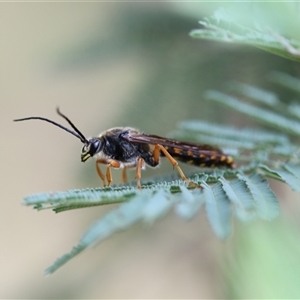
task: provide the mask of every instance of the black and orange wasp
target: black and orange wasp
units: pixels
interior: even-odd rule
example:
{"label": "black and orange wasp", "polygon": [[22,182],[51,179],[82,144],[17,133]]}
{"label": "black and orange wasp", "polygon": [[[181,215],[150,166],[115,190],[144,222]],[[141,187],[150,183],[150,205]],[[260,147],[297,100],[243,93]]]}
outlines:
{"label": "black and orange wasp", "polygon": [[[96,161],[96,169],[98,174],[102,181],[104,186],[110,186],[112,179],[111,168],[122,169],[122,180],[125,184],[127,181],[126,169],[135,167],[136,173],[137,188],[141,188],[141,170],[145,169],[146,165],[153,167],[159,166],[161,156],[166,157],[169,161],[177,170],[181,178],[191,186],[198,187],[198,185],[190,181],[184,174],[177,161],[201,167],[223,167],[234,168],[233,158],[225,154],[218,148],[207,145],[200,145],[143,133],[131,127],[115,127],[101,133],[98,137],[94,137],[87,139],[64,114],[63,115],[57,107],[57,113],[67,121],[74,131],[67,128],[49,119],[41,117],[30,117],[13,120],[15,121],[36,120],[40,120],[48,122],[70,133],[79,139],[84,145],[81,152],[81,161],[84,162],[91,157],[95,157]],[[100,164],[106,165],[106,171],[105,175],[101,172]]]}

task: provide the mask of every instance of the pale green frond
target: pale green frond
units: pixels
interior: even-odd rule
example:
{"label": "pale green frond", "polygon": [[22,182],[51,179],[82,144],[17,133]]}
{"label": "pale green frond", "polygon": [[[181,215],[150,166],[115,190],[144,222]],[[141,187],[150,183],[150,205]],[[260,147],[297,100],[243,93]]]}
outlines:
{"label": "pale green frond", "polygon": [[79,246],[74,246],[70,252],[65,254],[59,258],[49,267],[45,270],[45,274],[48,275],[52,274],[53,273],[58,270],[58,269],[69,261],[76,256],[86,249],[87,248],[83,245],[77,245]]}
{"label": "pale green frond", "polygon": [[177,195],[180,199],[180,200],[177,205],[176,203],[175,210],[178,216],[184,219],[189,220],[193,218],[199,211],[201,207],[204,203],[205,202],[204,195],[200,189],[190,190],[183,186],[180,187],[182,194]]}
{"label": "pale green frond", "polygon": [[296,103],[291,103],[293,104],[288,105],[288,110],[290,114],[298,118],[299,120],[300,118],[300,105]]}
{"label": "pale green frond", "polygon": [[[300,166],[298,165],[297,165],[290,163],[286,163],[282,165],[283,170],[284,169],[294,176],[299,179],[300,182]],[[300,183],[299,184],[300,186]]]}
{"label": "pale green frond", "polygon": [[290,186],[293,190],[300,192],[300,179],[299,177],[294,175],[296,173],[288,171],[293,169],[290,167],[285,167],[283,166],[280,168],[273,169],[265,165],[261,164],[259,167],[263,172],[264,170],[264,175],[284,182]]}
{"label": "pale green frond", "polygon": [[110,204],[118,203],[126,201],[131,198],[135,195],[135,187],[125,186],[119,186],[121,187],[97,188],[89,188],[81,190],[70,190],[62,192],[47,193],[35,194],[25,197],[23,204],[28,206],[32,206],[38,210],[48,209],[52,209],[58,212],[66,210],[81,208],[86,207]]}
{"label": "pale green frond", "polygon": [[205,93],[206,99],[211,100],[218,102],[235,110],[251,117],[259,121],[268,125],[286,132],[290,134],[299,135],[300,131],[300,122],[293,120],[282,115],[278,113],[274,113],[273,111],[265,109],[260,108],[243,102],[237,98],[215,91],[209,91]]}
{"label": "pale green frond", "polygon": [[230,235],[231,231],[231,208],[230,203],[226,194],[222,187],[221,183],[217,183],[211,187],[207,184],[203,184],[204,189],[203,191],[205,202],[205,207],[208,219],[210,224],[212,228],[215,233],[219,238],[224,239]]}
{"label": "pale green frond", "polygon": [[237,128],[232,126],[216,124],[214,123],[197,120],[189,120],[191,121],[180,122],[179,127],[180,131],[175,131],[175,136],[178,137],[180,133],[182,137],[186,134],[192,137],[197,141],[201,141],[201,136],[209,134],[211,136],[220,138],[220,141],[224,140],[224,144],[226,141],[239,143],[248,143],[248,147],[244,148],[250,148],[252,144],[261,143],[279,144],[284,145],[290,142],[287,136],[278,132],[273,131],[268,131],[260,129],[259,131],[251,128]]}
{"label": "pale green frond", "polygon": [[215,145],[217,147],[222,149],[226,148],[226,153],[232,155],[238,155],[239,153],[238,149],[255,149],[255,143],[251,141],[241,140],[229,140],[229,138],[225,136],[221,137],[219,132],[216,135],[212,128],[212,131],[202,133],[198,134],[186,131],[180,130],[171,132],[172,137],[179,140],[185,140],[203,144]]}
{"label": "pale green frond", "polygon": [[300,61],[300,42],[297,40],[283,36],[278,31],[274,29],[264,20],[255,19],[255,16],[251,16],[251,18],[246,21],[244,19],[236,18],[235,14],[231,11],[224,8],[218,8],[211,17],[207,17],[199,22],[204,28],[192,30],[189,35],[194,38],[206,39],[229,43],[241,44],[254,46],[260,49],[264,50],[291,60]]}
{"label": "pale green frond", "polygon": [[223,190],[224,190],[228,198],[232,202],[235,212],[236,216],[242,221],[248,221],[253,220],[257,216],[255,204],[255,201],[246,184],[243,180],[236,179],[231,181],[229,181],[222,177],[220,177],[219,180],[221,182]]}
{"label": "pale green frond", "polygon": [[[154,223],[157,220],[163,217],[171,210],[174,205],[178,200],[177,198],[170,194],[170,191],[162,189],[158,191],[151,197],[150,198],[148,202],[143,209],[142,214],[142,220],[147,223],[150,224]],[[144,202],[146,198],[143,197]],[[141,202],[141,197],[139,197]]]}
{"label": "pale green frond", "polygon": [[282,72],[276,71],[272,71],[268,77],[271,81],[279,85],[287,88],[295,92],[300,93],[300,80],[297,78],[288,74]]}
{"label": "pale green frond", "polygon": [[279,155],[284,157],[288,159],[291,159],[296,158],[296,160],[300,160],[298,159],[299,153],[299,148],[297,145],[293,145],[288,143],[287,144],[276,146],[271,149],[273,155],[274,154]]}
{"label": "pale green frond", "polygon": [[236,174],[240,180],[243,180],[249,189],[252,195],[255,200],[256,210],[260,218],[267,220],[273,219],[278,216],[279,212],[279,206],[278,201],[275,195],[270,188],[268,183],[266,179],[260,174],[256,173],[249,176],[242,174]]}
{"label": "pale green frond", "polygon": [[[139,193],[139,191],[136,187],[135,181],[132,185],[124,185],[101,188],[91,188],[79,190],[69,190],[64,192],[44,193],[31,195],[24,198],[23,204],[27,206],[33,206],[36,210],[52,209],[56,212],[60,212],[73,209],[119,203],[125,202],[131,199]],[[161,189],[166,189],[173,193],[180,192],[180,186],[185,185],[184,181],[176,180],[164,181],[170,176],[166,176],[160,181],[144,183],[142,187],[150,192],[157,191]]]}
{"label": "pale green frond", "polygon": [[248,84],[237,82],[232,82],[226,85],[226,86],[229,92],[237,92],[242,95],[250,98],[251,99],[266,105],[270,106],[279,105],[280,101],[277,95],[273,92],[256,87],[252,86]]}
{"label": "pale green frond", "polygon": [[[123,230],[127,228],[141,219],[145,208],[148,203],[150,198],[150,194],[141,191],[142,195],[141,194],[134,197],[131,201],[121,204],[118,209],[116,209],[107,214],[101,219],[94,223],[87,231],[80,240],[78,245],[74,247],[70,252],[64,255],[60,258],[51,266],[46,270],[47,275],[55,271],[70,260],[76,256],[81,252],[88,247],[100,242],[107,238],[114,233],[118,231]],[[140,201],[142,197],[144,201]]]}

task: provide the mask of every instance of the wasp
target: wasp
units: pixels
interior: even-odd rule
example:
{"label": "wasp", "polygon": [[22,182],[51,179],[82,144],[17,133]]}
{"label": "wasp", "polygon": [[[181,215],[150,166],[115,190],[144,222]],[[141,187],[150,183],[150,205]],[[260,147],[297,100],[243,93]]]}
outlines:
{"label": "wasp", "polygon": [[[201,167],[213,167],[224,166],[230,168],[234,167],[233,158],[225,154],[220,149],[207,145],[200,145],[143,133],[134,128],[128,127],[115,127],[101,133],[98,137],[94,137],[87,139],[65,115],[57,108],[57,114],[66,120],[73,130],[71,130],[49,119],[41,117],[30,117],[13,120],[17,122],[29,120],[40,120],[48,122],[64,130],[78,138],[84,144],[81,153],[81,161],[84,162],[93,156],[96,160],[96,170],[104,186],[109,186],[112,182],[111,168],[122,169],[122,179],[123,183],[127,183],[127,177],[126,170],[130,168],[135,168],[135,175],[137,184],[137,188],[141,189],[141,170],[147,166],[156,167],[159,165],[161,156],[166,157],[173,166],[178,172],[182,180],[189,184],[190,186],[199,187],[198,185],[190,181],[184,174],[177,161]],[[105,174],[101,171],[100,164],[106,165],[106,170]]]}

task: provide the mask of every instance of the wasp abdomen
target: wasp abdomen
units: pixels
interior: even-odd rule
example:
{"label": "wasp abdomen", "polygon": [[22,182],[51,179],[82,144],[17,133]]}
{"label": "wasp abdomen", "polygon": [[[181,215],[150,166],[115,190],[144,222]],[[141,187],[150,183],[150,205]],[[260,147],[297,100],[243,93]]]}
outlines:
{"label": "wasp abdomen", "polygon": [[[176,159],[182,162],[196,166],[203,167],[225,167],[234,168],[234,162],[232,157],[225,154],[219,149],[214,150],[210,150],[192,149],[186,149],[174,147],[165,146],[166,150]],[[163,152],[162,155],[163,157]]]}

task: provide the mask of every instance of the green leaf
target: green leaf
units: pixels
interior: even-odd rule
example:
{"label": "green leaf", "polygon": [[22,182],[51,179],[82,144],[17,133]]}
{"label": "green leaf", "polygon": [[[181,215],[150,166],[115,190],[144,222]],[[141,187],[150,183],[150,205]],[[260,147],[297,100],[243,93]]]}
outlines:
{"label": "green leaf", "polygon": [[240,180],[243,180],[249,189],[255,201],[256,209],[259,217],[266,220],[271,220],[278,216],[279,212],[279,208],[278,201],[275,195],[270,188],[268,182],[264,177],[259,174],[251,174],[249,177],[242,174],[236,174]]}
{"label": "green leaf", "polygon": [[279,105],[280,101],[277,95],[273,92],[252,86],[248,84],[236,82],[231,82],[226,86],[231,93],[233,91],[238,92],[242,95],[261,103],[270,106]]}
{"label": "green leaf", "polygon": [[205,201],[203,192],[199,189],[189,190],[186,187],[182,186],[180,187],[182,194],[177,195],[181,198],[180,199],[179,203],[175,206],[175,210],[178,216],[184,219],[189,220],[193,218],[199,211],[201,207],[204,203]]}
{"label": "green leaf", "polygon": [[253,105],[247,104],[236,98],[216,91],[209,91],[205,93],[205,98],[211,100],[216,101],[244,114],[254,118],[259,121],[278,129],[283,130],[288,133],[296,135],[299,135],[300,129],[300,122],[295,120],[291,120],[291,118],[287,118],[277,113],[275,113],[269,110],[260,108]]}
{"label": "green leaf", "polygon": [[155,214],[153,214],[153,206],[151,201],[154,201],[157,205],[157,199],[163,200],[165,196],[165,192],[162,190],[156,194],[153,195],[146,190],[137,192],[137,194],[131,201],[123,203],[116,209],[108,213],[101,219],[93,224],[87,231],[80,240],[78,245],[74,247],[69,253],[64,255],[60,258],[51,266],[46,271],[47,274],[52,273],[80,253],[86,248],[102,241],[118,231],[123,230],[141,220],[145,217],[145,221],[154,220],[158,215],[161,216],[161,214],[157,214],[157,209]]}
{"label": "green leaf", "polygon": [[[265,165],[261,164],[260,163],[259,168],[265,172],[265,176],[268,176],[275,179],[280,180],[284,182],[289,185],[292,189],[299,192],[300,190],[300,179],[298,171],[294,170],[293,171],[294,168],[290,166],[288,167],[285,165],[282,166],[282,168],[272,169]],[[297,166],[298,170],[299,166]],[[290,171],[293,170],[292,172]],[[294,175],[296,174],[297,176]]]}
{"label": "green leaf", "polygon": [[[103,205],[121,203],[125,202],[131,199],[139,193],[139,191],[136,187],[134,182],[133,185],[124,185],[101,188],[90,188],[79,190],[70,190],[63,192],[47,193],[35,194],[25,197],[23,204],[29,206],[33,206],[36,210],[52,209],[57,212],[87,207]],[[186,183],[179,181],[172,181],[166,182],[165,179],[170,177],[167,176],[154,184],[153,183],[143,184],[143,189],[147,189],[151,191],[157,191],[163,188],[169,189],[172,194],[180,191],[180,186]]]}
{"label": "green leaf", "polygon": [[298,165],[297,165],[290,163],[286,163],[281,166],[291,174],[296,177],[299,181],[299,186],[300,184],[300,166]]}
{"label": "green leaf", "polygon": [[291,103],[293,104],[288,105],[288,110],[290,114],[298,118],[299,120],[300,118],[300,105],[296,103]]}
{"label": "green leaf", "polygon": [[288,74],[282,72],[276,71],[272,71],[268,77],[271,81],[279,85],[287,88],[297,93],[300,93],[300,80],[297,78]]}
{"label": "green leaf", "polygon": [[232,10],[220,8],[210,17],[208,17],[199,22],[205,29],[195,29],[190,32],[190,36],[194,38],[208,39],[222,42],[249,45],[253,46],[279,56],[296,61],[300,61],[300,42],[297,40],[289,38],[283,36],[269,24],[266,19],[260,19],[251,14],[250,20],[244,12],[244,18],[238,18],[236,14]]}
{"label": "green leaf", "polygon": [[237,217],[242,221],[248,221],[252,220],[256,217],[257,213],[256,212],[255,201],[246,184],[244,180],[237,179],[230,182],[224,178],[220,176],[219,181],[221,182],[223,190],[224,190],[229,200],[233,203],[235,212]]}
{"label": "green leaf", "polygon": [[126,201],[130,199],[134,196],[136,191],[135,187],[123,186],[124,187],[110,188],[90,188],[79,190],[70,190],[63,192],[46,193],[36,194],[25,197],[23,204],[28,206],[32,206],[38,210],[48,209],[52,209],[57,212],[73,209],[94,206],[119,203]]}
{"label": "green leaf", "polygon": [[252,128],[238,128],[231,126],[218,124],[197,120],[192,120],[188,121],[182,122],[179,125],[179,130],[172,134],[178,137],[190,136],[196,141],[203,142],[202,135],[206,136],[208,132],[210,137],[217,138],[219,142],[218,145],[227,145],[231,143],[235,143],[232,147],[240,147],[248,149],[253,149],[257,143],[267,143],[274,144],[285,145],[290,142],[286,135],[276,132],[268,131],[260,129],[259,131]]}
{"label": "green leaf", "polygon": [[[171,196],[169,191],[163,190],[164,189],[157,191],[154,196],[150,197],[150,198],[144,208],[142,217],[144,222],[152,224],[153,223],[158,219],[164,217],[170,210],[173,206],[175,202],[177,202],[176,198]],[[148,197],[150,196],[146,194]],[[145,201],[145,199],[142,200]]]}
{"label": "green leaf", "polygon": [[205,205],[207,216],[211,226],[215,233],[219,238],[224,239],[230,235],[231,231],[231,209],[229,200],[220,183],[217,183],[211,187],[207,184],[203,184],[204,189],[203,194],[204,192]]}

